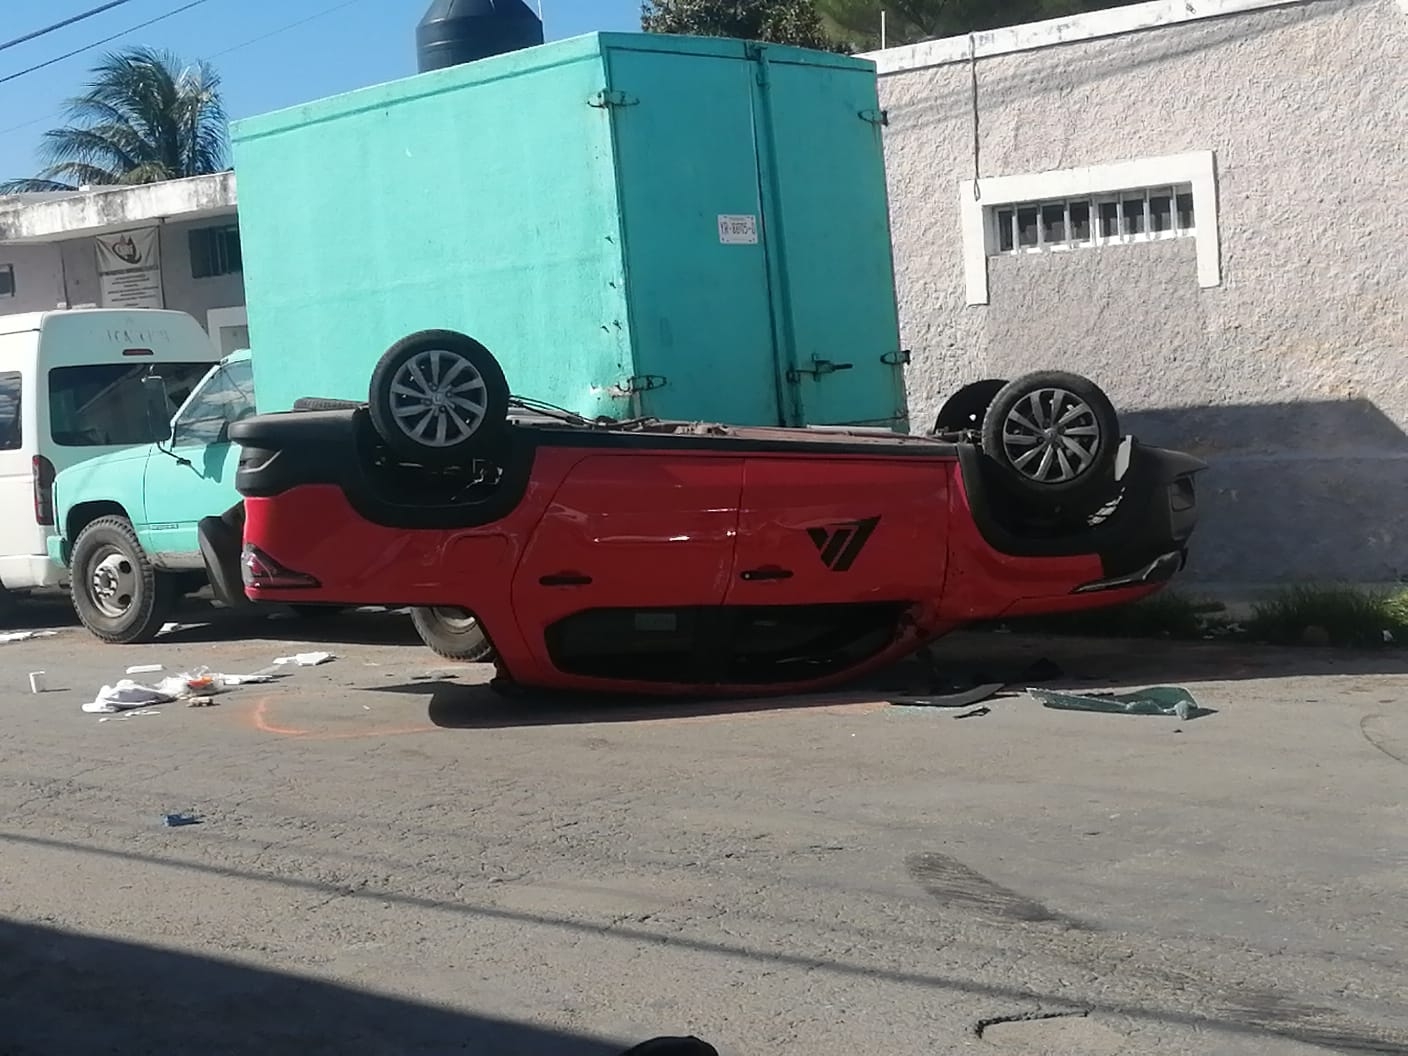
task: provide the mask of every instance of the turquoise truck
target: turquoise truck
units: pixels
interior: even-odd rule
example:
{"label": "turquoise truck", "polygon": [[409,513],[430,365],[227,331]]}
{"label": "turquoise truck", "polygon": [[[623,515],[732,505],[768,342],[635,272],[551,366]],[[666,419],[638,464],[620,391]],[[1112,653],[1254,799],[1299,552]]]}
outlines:
{"label": "turquoise truck", "polygon": [[[170,423],[153,410],[150,443],[59,474],[53,556],[71,566],[75,608],[92,633],[112,643],[148,640],[180,594],[208,581],[230,605],[242,602],[236,459],[224,430],[241,415],[290,409],[308,397],[365,403],[373,367],[386,348],[413,332],[451,329],[484,343],[502,363],[515,392],[591,418],[657,417],[751,425],[844,425],[908,431],[892,255],[875,65],[855,57],[734,40],[642,34],[592,34],[424,73],[235,123],[232,131],[251,348],[220,363]],[[420,633],[440,654],[482,659],[487,644],[468,613],[413,612]]]}

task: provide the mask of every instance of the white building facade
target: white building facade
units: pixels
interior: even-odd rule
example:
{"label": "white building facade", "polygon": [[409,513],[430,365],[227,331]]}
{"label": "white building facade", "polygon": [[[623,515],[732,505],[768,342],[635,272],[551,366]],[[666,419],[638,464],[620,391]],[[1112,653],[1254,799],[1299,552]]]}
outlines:
{"label": "white building facade", "polygon": [[1408,8],[1402,0],[1158,0],[1149,3],[878,52],[897,271],[912,423],[930,422],[945,396],[963,383],[1039,369],[1068,369],[1087,375],[1111,392],[1128,432],[1197,454],[1212,466],[1201,479],[1203,516],[1186,579],[1206,589],[1229,592],[1294,581],[1408,583]]}
{"label": "white building facade", "polygon": [[164,307],[188,312],[206,327],[214,342],[224,353],[247,346],[245,300],[233,173],[224,173],[164,183],[64,193],[0,197],[0,315],[74,307]]}

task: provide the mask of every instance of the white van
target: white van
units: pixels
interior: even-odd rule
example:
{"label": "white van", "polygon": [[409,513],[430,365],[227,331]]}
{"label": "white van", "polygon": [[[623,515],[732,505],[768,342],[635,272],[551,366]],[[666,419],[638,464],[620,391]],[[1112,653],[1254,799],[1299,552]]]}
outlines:
{"label": "white van", "polygon": [[147,405],[141,380],[159,363],[173,413],[220,355],[201,325],[185,312],[161,310],[77,309],[0,316],[0,610],[17,593],[65,584],[67,572],[47,556],[47,538],[54,530],[52,483],[61,469],[115,449],[147,443]]}

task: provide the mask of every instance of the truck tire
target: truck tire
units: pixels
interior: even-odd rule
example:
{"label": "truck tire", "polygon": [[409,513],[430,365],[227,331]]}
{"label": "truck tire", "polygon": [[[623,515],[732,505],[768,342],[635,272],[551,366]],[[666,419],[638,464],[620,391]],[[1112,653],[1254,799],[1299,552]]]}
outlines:
{"label": "truck tire", "polygon": [[136,644],[153,640],[174,608],[177,598],[175,579],[157,571],[141,547],[131,523],[124,517],[110,516],[95,519],[83,529],[75,542],[71,567],[71,597],[80,622],[97,638],[113,644]]}
{"label": "truck tire", "polygon": [[447,659],[471,663],[489,663],[494,655],[494,649],[482,627],[475,618],[463,610],[451,608],[417,608],[411,610],[412,622],[425,645],[438,655]]}
{"label": "truck tire", "polygon": [[500,364],[484,345],[462,333],[445,330],[425,330],[410,335],[393,344],[377,363],[369,387],[369,413],[376,431],[391,450],[409,461],[435,466],[464,465],[492,446],[503,431],[508,412],[509,388]]}
{"label": "truck tire", "polygon": [[993,398],[984,415],[981,434],[983,452],[1002,467],[1010,485],[1029,499],[1067,508],[1093,503],[1097,507],[1109,498],[1107,492],[1115,486],[1113,471],[1120,441],[1118,417],[1108,397],[1094,382],[1073,373],[1053,371],[1026,374],[1007,383]]}

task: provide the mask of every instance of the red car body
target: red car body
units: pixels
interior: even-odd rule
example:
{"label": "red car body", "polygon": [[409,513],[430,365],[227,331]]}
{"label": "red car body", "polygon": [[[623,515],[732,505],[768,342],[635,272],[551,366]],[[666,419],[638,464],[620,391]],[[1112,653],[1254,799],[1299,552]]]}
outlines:
{"label": "red car body", "polygon": [[266,415],[237,424],[231,434],[243,447],[237,484],[245,500],[243,580],[248,598],[263,602],[462,607],[474,613],[491,640],[502,679],[552,689],[680,694],[753,694],[818,689],[883,666],[963,624],[997,617],[1072,611],[1128,601],[1153,592],[1181,567],[1196,517],[1192,478],[1204,466],[1188,456],[1132,444],[1119,502],[1103,521],[1074,531],[1015,530],[1004,523],[1002,496],[976,447],[924,437],[661,423],[635,427],[573,427],[552,423],[510,422],[501,479],[455,497],[450,483],[380,454],[364,410]]}

